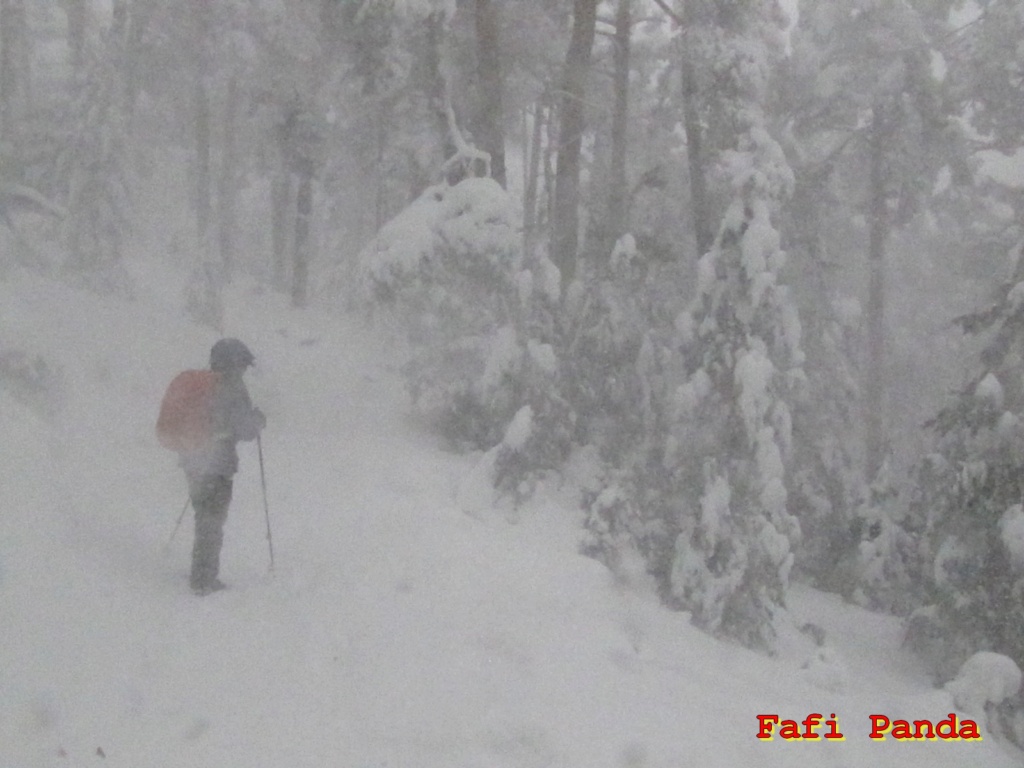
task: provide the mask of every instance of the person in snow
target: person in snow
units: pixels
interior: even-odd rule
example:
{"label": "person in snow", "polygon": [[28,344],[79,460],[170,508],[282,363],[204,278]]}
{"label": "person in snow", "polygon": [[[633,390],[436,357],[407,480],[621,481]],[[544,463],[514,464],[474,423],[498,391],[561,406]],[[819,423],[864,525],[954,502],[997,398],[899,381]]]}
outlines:
{"label": "person in snow", "polygon": [[181,463],[188,480],[190,500],[195,512],[195,537],[192,555],[190,585],[195,594],[204,595],[225,588],[218,577],[224,525],[232,495],[233,476],[238,470],[237,442],[255,440],[267,423],[264,414],[253,405],[243,380],[244,371],[255,362],[254,354],[239,339],[225,338],[216,342],[210,350],[210,370],[219,374],[213,393],[210,418],[211,436],[203,447],[181,455]]}

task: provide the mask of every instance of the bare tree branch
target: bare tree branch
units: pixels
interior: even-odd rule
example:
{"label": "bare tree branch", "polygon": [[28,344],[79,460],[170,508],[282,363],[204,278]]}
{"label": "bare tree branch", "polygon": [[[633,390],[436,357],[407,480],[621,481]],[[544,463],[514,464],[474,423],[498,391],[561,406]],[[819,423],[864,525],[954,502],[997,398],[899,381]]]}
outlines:
{"label": "bare tree branch", "polygon": [[665,0],[654,0],[655,4],[665,12],[670,18],[672,20],[681,27],[684,26],[683,18],[666,3]]}
{"label": "bare tree branch", "polygon": [[480,160],[484,165],[484,176],[491,177],[491,156],[488,152],[478,149],[468,143],[459,128],[452,104],[450,89],[447,79],[445,78],[444,107],[452,142],[456,149],[455,154],[443,163],[442,170],[445,174],[458,164],[462,164],[471,171],[475,161]]}

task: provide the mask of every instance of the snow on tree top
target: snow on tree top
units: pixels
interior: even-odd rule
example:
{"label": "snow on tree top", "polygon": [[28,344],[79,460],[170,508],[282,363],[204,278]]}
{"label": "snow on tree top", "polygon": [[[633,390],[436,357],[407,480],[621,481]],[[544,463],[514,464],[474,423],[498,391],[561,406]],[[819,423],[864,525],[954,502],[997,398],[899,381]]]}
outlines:
{"label": "snow on tree top", "polygon": [[1003,388],[998,379],[992,372],[988,372],[977,385],[974,392],[975,397],[982,400],[986,400],[992,403],[995,408],[1001,408],[1004,401],[1004,393]]}
{"label": "snow on tree top", "polygon": [[487,357],[484,371],[480,379],[480,385],[484,390],[497,388],[502,378],[513,367],[520,356],[516,331],[512,326],[504,326],[496,331],[490,340],[488,357]]}
{"label": "snow on tree top", "polygon": [[860,324],[863,313],[861,303],[854,297],[843,296],[835,298],[832,302],[832,307],[838,321],[845,328],[855,328]]}
{"label": "snow on tree top", "polygon": [[638,253],[636,242],[634,237],[631,233],[626,233],[616,241],[613,251],[610,258],[613,266],[617,266],[621,263],[628,263],[637,257]]}
{"label": "snow on tree top", "polygon": [[533,430],[533,412],[530,405],[526,405],[519,409],[507,429],[502,444],[508,448],[517,451],[522,451]]}
{"label": "snow on tree top", "polygon": [[1024,281],[1017,283],[1012,287],[1007,295],[1006,301],[1009,306],[1011,311],[1017,310],[1024,301]]}
{"label": "snow on tree top", "polygon": [[770,391],[770,383],[776,369],[765,352],[762,344],[756,344],[738,359],[735,370],[735,378],[740,390],[738,399],[748,438],[752,440],[757,434],[773,401]]}
{"label": "snow on tree top", "polygon": [[395,282],[417,273],[423,263],[434,260],[440,246],[471,257],[514,258],[519,249],[519,235],[514,206],[507,193],[494,180],[485,178],[469,178],[452,187],[445,184],[432,186],[381,228],[378,234],[362,252],[359,259],[364,275],[374,287],[394,287]]}

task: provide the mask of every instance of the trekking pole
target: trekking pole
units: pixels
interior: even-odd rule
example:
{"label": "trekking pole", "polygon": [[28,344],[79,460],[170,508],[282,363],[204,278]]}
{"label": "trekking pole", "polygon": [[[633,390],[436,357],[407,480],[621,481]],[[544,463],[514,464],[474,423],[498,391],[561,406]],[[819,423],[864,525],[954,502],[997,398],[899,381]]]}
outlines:
{"label": "trekking pole", "polygon": [[263,502],[266,524],[266,536],[268,543],[270,562],[270,571],[274,571],[274,556],[268,504],[267,497],[265,473],[261,436],[257,435],[257,443],[260,471]]}
{"label": "trekking pole", "polygon": [[187,498],[170,537],[164,547],[164,551],[167,551],[170,547],[182,522],[190,502],[190,498]]}

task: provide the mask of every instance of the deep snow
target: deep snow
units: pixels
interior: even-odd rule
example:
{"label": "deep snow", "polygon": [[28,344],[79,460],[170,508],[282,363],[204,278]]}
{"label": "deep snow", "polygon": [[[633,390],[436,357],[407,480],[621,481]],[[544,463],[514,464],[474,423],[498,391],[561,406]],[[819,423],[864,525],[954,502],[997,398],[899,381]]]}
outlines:
{"label": "deep snow", "polygon": [[[900,621],[844,605],[838,598],[796,587],[791,598],[792,625],[814,622],[827,633],[824,650],[796,629],[784,632],[781,655],[773,660],[709,638],[657,604],[638,580],[616,580],[604,567],[577,554],[580,520],[571,486],[543,487],[535,502],[515,512],[503,503],[463,510],[466,487],[477,457],[449,454],[409,413],[385,346],[355,319],[287,308],[279,297],[237,287],[227,299],[226,332],[250,343],[259,362],[248,378],[253,399],[269,416],[264,444],[276,570],[270,574],[256,448],[243,445],[221,567],[231,589],[202,599],[187,592],[189,524],[165,547],[186,494],[174,457],[158,447],[152,428],[164,386],[183,367],[201,367],[214,334],[179,319],[180,274],[152,262],[137,270],[138,297],[131,303],[91,296],[32,276],[10,274],[0,285],[0,348],[24,348],[63,368],[67,393],[57,419],[0,388],[0,768],[103,765],[208,768],[307,766],[426,768],[669,766],[1020,766],[1021,754],[988,734],[978,743],[869,741],[867,714],[938,720],[954,710],[949,692],[933,689],[901,643]],[[800,719],[811,712],[836,713],[846,741],[810,744],[757,741],[757,713]]]}

